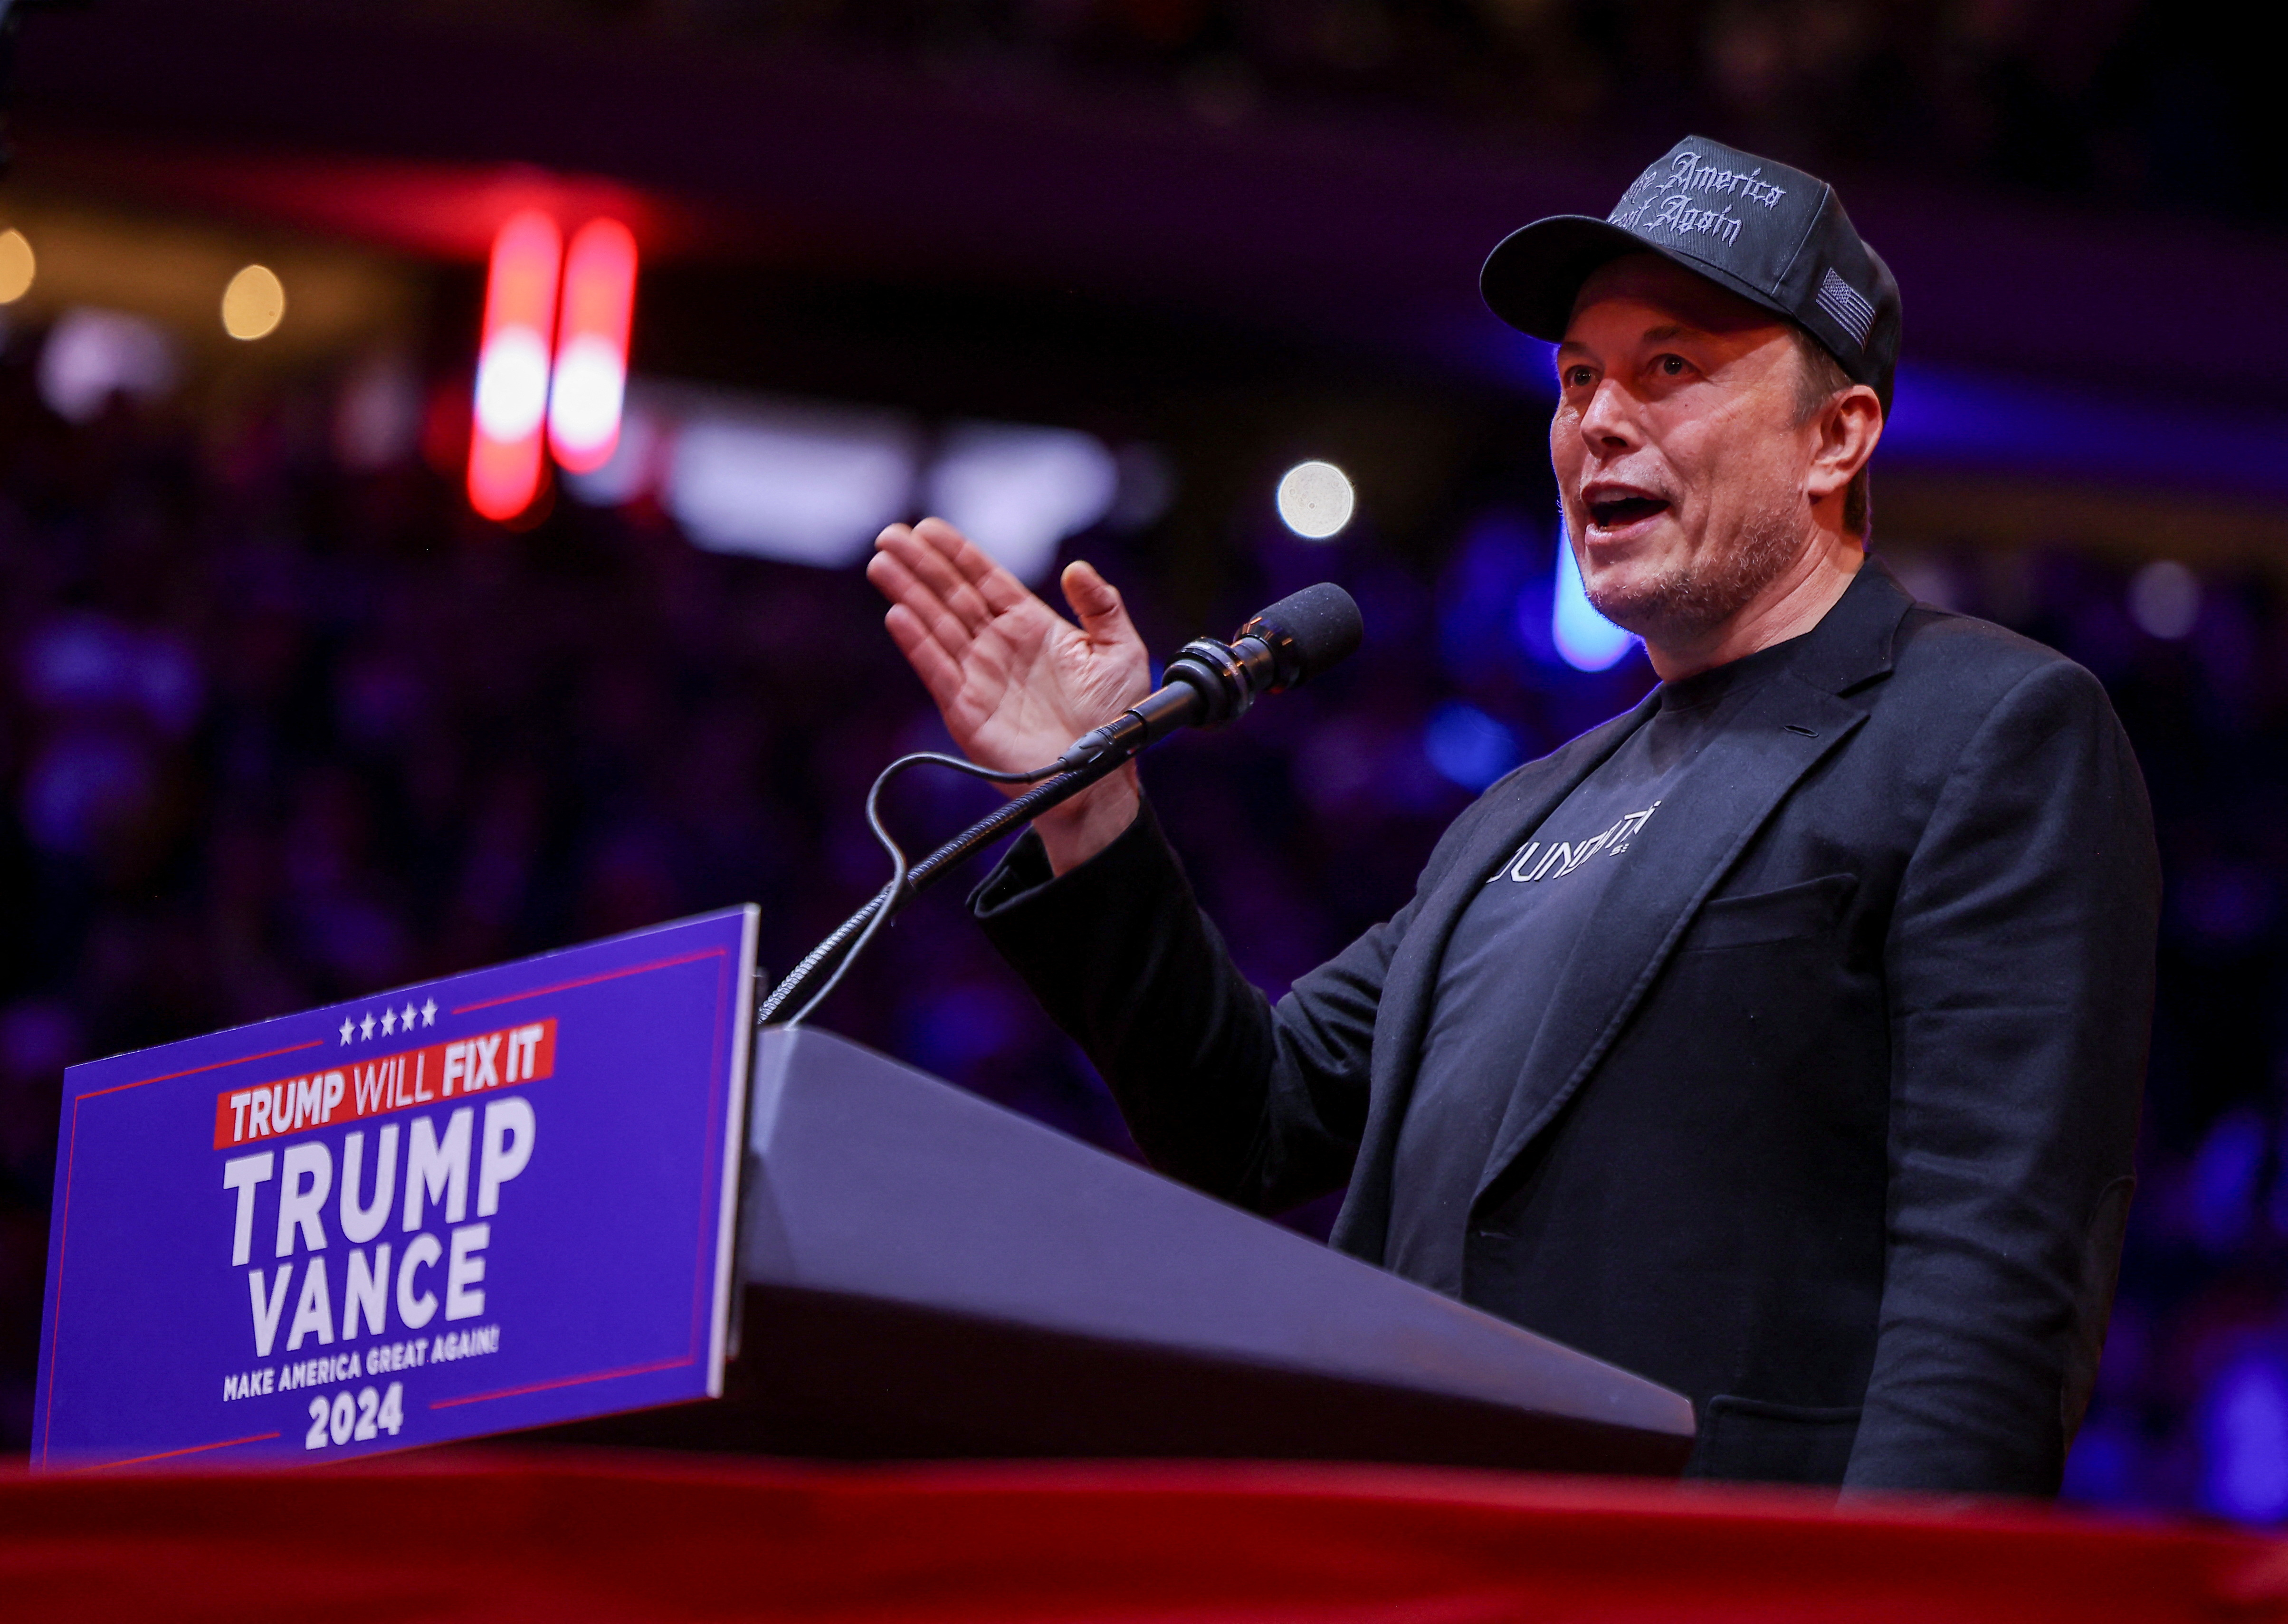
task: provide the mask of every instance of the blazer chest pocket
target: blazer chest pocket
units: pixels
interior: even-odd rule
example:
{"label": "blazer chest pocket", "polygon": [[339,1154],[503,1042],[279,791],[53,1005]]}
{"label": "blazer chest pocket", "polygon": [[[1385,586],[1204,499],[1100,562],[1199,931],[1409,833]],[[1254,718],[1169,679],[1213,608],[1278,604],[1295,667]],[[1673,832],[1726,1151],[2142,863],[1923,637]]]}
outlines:
{"label": "blazer chest pocket", "polygon": [[1833,931],[1858,889],[1858,877],[1839,872],[1761,893],[1713,898],[1704,904],[1679,946],[1684,951],[1739,947],[1817,937]]}

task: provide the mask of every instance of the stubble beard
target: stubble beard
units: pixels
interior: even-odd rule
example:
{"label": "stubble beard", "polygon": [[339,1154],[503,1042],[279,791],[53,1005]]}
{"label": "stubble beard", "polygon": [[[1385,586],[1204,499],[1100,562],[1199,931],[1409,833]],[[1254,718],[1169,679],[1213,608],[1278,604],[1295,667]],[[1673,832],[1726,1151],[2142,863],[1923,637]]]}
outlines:
{"label": "stubble beard", "polygon": [[1647,579],[1589,585],[1584,572],[1584,585],[1591,603],[1603,617],[1649,641],[1687,643],[1702,640],[1737,615],[1777,579],[1803,545],[1805,537],[1799,516],[1774,504],[1752,513],[1728,546],[1703,549],[1672,569]]}

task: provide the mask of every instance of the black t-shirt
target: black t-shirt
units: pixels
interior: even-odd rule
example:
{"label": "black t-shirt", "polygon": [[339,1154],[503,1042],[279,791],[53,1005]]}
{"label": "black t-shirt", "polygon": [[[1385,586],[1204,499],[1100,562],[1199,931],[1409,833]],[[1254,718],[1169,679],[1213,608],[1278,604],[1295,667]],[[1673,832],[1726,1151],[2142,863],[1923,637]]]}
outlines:
{"label": "black t-shirt", "polygon": [[1569,794],[1481,889],[1458,919],[1443,956],[1415,1085],[1398,1141],[1386,1262],[1394,1271],[1450,1294],[1461,1294],[1464,1239],[1468,1213],[1505,1112],[1542,1029],[1557,971],[1595,921],[1606,888],[1622,863],[1658,861],[1661,830],[1693,815],[1692,771],[1707,741],[1727,725],[1750,693],[1786,665],[1793,640],[1664,688],[1655,713]]}

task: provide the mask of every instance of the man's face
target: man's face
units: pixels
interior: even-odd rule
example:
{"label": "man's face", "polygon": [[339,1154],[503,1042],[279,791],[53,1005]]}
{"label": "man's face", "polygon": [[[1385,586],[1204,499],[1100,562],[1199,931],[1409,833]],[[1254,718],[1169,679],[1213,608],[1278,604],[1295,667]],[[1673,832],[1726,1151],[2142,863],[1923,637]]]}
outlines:
{"label": "man's face", "polygon": [[1806,482],[1817,442],[1816,420],[1798,421],[1799,360],[1791,327],[1768,313],[1656,254],[1632,254],[1604,266],[1584,284],[1556,359],[1561,398],[1551,424],[1552,458],[1572,545],[1589,599],[1609,619],[1655,641],[1691,640],[1715,629],[1752,600],[1803,550],[1812,535]]}

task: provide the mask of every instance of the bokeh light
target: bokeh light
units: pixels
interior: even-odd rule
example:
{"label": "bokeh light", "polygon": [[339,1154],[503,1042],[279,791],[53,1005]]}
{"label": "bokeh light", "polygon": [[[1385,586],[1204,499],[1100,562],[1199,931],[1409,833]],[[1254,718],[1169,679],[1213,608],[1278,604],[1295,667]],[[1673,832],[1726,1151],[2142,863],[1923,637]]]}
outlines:
{"label": "bokeh light", "polygon": [[1058,428],[975,423],[956,426],[946,434],[926,483],[926,508],[948,520],[1021,579],[1037,584],[1050,574],[1061,542],[1104,519],[1117,496],[1119,471],[1114,454],[1098,438],[1083,433]]}
{"label": "bokeh light", "polygon": [[501,227],[491,251],[473,405],[474,428],[470,445],[466,488],[473,508],[485,517],[504,521],[526,511],[538,492],[542,472],[543,424],[547,406],[552,330],[562,254],[562,235],[550,216],[533,209],[514,216]]}
{"label": "bokeh light", "polygon": [[914,426],[900,414],[783,402],[718,401],[689,413],[676,428],[664,463],[663,503],[695,544],[711,549],[835,569],[865,558],[875,533],[910,510],[918,466]]}
{"label": "bokeh light", "polygon": [[0,232],[0,304],[10,304],[20,299],[32,287],[36,273],[36,258],[28,239],[20,230],[12,227]]}
{"label": "bokeh light", "polygon": [[1598,672],[1610,668],[1626,655],[1636,641],[1635,636],[1601,616],[1588,600],[1570,543],[1561,530],[1558,538],[1552,614],[1552,633],[1556,648],[1566,662],[1580,671]]}
{"label": "bokeh light", "polygon": [[1293,466],[1281,479],[1276,492],[1276,507],[1283,522],[1297,536],[1312,540],[1327,539],[1340,532],[1353,518],[1356,497],[1350,479],[1338,466],[1317,459]]}
{"label": "bokeh light", "polygon": [[1442,705],[1432,713],[1424,730],[1424,752],[1441,775],[1467,789],[1480,792],[1521,762],[1522,756],[1516,736],[1507,727],[1476,707],[1457,700]]}
{"label": "bokeh light", "polygon": [[554,378],[548,398],[550,446],[560,466],[568,473],[585,474],[602,467],[610,458],[621,431],[637,266],[637,247],[632,232],[620,221],[607,218],[591,221],[576,234],[566,254]]}
{"label": "bokeh light", "polygon": [[77,306],[66,311],[52,325],[38,357],[38,387],[42,400],[61,418],[76,424],[95,418],[116,394],[147,402],[165,395],[178,381],[179,369],[174,343],[165,328],[130,312]]}
{"label": "bokeh light", "polygon": [[237,272],[226,287],[221,304],[221,319],[226,330],[234,338],[249,341],[263,338],[276,330],[284,316],[286,302],[283,286],[276,274],[261,264],[250,264]]}
{"label": "bokeh light", "polygon": [[2189,633],[2199,617],[2202,596],[2199,580],[2187,566],[2174,561],[2162,560],[2144,565],[2132,579],[2129,591],[2129,607],[2132,617],[2147,634],[2164,640],[2179,640]]}
{"label": "bokeh light", "polygon": [[550,356],[542,338],[528,326],[509,327],[485,348],[478,369],[474,408],[477,425],[483,433],[498,440],[515,441],[533,434],[540,425],[549,394]]}
{"label": "bokeh light", "polygon": [[2288,1517],[2288,1369],[2276,1355],[2255,1351],[2226,1366],[2211,1389],[2202,1416],[2201,1440],[2205,1464],[2203,1493],[2209,1509],[2238,1521],[2269,1524]]}

